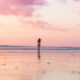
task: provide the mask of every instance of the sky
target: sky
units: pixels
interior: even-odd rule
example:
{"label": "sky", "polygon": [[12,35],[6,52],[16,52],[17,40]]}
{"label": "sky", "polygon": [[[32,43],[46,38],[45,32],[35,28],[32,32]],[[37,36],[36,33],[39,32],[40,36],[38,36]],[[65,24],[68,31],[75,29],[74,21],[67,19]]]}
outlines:
{"label": "sky", "polygon": [[37,44],[37,39],[40,38],[42,39],[42,41],[41,45],[44,46],[63,46],[80,47],[80,0],[6,0],[0,0],[0,45],[19,45],[32,46],[36,46]]}

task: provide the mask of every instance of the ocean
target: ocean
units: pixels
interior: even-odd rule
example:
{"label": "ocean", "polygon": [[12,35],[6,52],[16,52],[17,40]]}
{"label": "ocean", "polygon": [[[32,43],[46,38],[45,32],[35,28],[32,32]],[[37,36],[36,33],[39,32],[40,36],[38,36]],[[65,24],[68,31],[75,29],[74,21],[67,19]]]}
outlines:
{"label": "ocean", "polygon": [[13,47],[13,48],[9,46],[10,47],[6,47],[2,46],[4,47],[0,47],[1,51],[0,49],[0,80],[80,80],[80,52],[79,48],[69,49],[68,48],[66,49],[58,48],[60,49],[52,49],[52,47],[50,48],[42,49],[41,52],[41,58],[39,61],[37,57],[38,56],[37,54],[37,50],[32,47],[28,47],[23,49],[22,47],[17,47],[19,48]]}

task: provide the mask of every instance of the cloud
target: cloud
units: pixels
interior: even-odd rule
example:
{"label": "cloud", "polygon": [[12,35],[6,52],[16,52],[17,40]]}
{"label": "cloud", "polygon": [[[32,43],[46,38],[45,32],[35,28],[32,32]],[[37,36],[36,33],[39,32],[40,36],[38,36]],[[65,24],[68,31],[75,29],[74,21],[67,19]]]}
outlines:
{"label": "cloud", "polygon": [[[64,3],[65,3],[69,0],[57,0]],[[78,2],[79,1],[80,1],[80,0],[73,0],[74,1]]]}
{"label": "cloud", "polygon": [[6,0],[8,1],[4,0],[0,0],[0,14],[8,15],[12,14],[10,15],[14,15],[27,16],[32,16],[35,10],[36,10],[35,7],[38,6],[42,6],[46,4],[46,1],[44,0]]}
{"label": "cloud", "polygon": [[76,2],[80,1],[80,0],[75,0],[73,1],[78,1]]}
{"label": "cloud", "polygon": [[39,20],[32,22],[34,21],[26,21],[22,20],[23,25],[24,24],[28,24],[32,26],[33,27],[41,29],[39,28],[44,29],[45,29],[57,31],[63,31],[61,32],[66,31],[68,30],[66,29],[61,26],[56,26],[49,23],[45,21]]}
{"label": "cloud", "polygon": [[[56,0],[61,2],[63,3],[66,3],[70,1],[67,0]],[[79,2],[80,0],[74,0],[72,1]]]}
{"label": "cloud", "polygon": [[79,15],[80,15],[80,10],[76,10],[78,11],[74,11]]}
{"label": "cloud", "polygon": [[16,0],[17,6],[18,4],[23,5],[44,5],[45,3],[45,1],[43,0]]}
{"label": "cloud", "polygon": [[67,0],[57,0],[63,3],[67,3]]}
{"label": "cloud", "polygon": [[79,27],[80,27],[80,24],[76,25]]}

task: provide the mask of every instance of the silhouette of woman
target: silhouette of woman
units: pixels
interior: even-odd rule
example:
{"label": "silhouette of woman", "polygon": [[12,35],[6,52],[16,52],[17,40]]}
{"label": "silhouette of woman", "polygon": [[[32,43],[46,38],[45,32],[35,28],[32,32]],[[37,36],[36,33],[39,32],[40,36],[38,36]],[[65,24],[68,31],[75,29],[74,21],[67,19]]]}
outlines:
{"label": "silhouette of woman", "polygon": [[40,61],[40,47],[41,39],[40,38],[37,40],[38,44],[38,58]]}

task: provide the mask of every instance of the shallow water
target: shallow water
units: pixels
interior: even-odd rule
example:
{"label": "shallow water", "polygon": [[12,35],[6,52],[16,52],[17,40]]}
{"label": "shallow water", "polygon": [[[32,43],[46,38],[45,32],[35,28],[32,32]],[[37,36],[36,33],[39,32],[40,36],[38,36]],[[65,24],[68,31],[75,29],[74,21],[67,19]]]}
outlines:
{"label": "shallow water", "polygon": [[42,50],[41,53],[41,61],[37,60],[37,51],[35,50],[1,50],[0,53],[0,80],[80,80],[80,50],[72,50],[74,51],[70,50]]}

